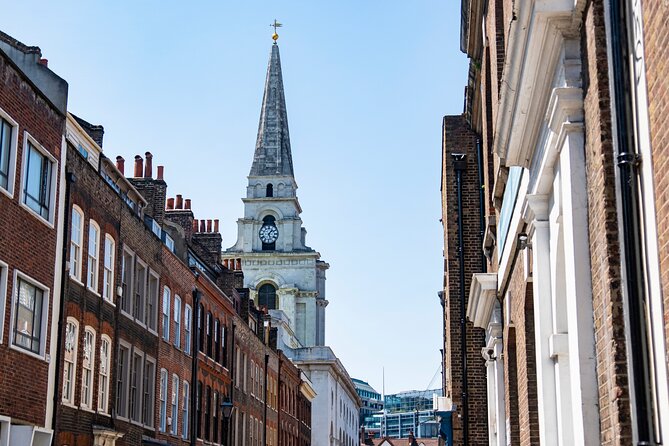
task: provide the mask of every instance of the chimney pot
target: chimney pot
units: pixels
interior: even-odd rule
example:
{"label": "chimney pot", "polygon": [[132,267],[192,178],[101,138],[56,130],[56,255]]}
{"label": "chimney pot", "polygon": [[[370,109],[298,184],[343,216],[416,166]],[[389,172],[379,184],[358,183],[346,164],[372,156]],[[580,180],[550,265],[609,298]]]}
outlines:
{"label": "chimney pot", "polygon": [[44,58],[40,58],[38,63],[43,66],[48,67],[48,59]]}
{"label": "chimney pot", "polygon": [[200,220],[200,232],[206,232],[206,224],[205,220]]}
{"label": "chimney pot", "polygon": [[122,175],[124,175],[124,163],[125,161],[123,157],[121,156],[117,156],[116,159],[116,166]]}
{"label": "chimney pot", "polygon": [[143,175],[143,160],[141,156],[136,154],[135,159],[134,174],[134,178],[141,178]]}
{"label": "chimney pot", "polygon": [[212,221],[213,220],[209,219],[207,221],[207,232],[210,233],[212,232]]}
{"label": "chimney pot", "polygon": [[191,208],[191,199],[185,199],[185,209],[190,210]]}
{"label": "chimney pot", "polygon": [[168,210],[172,210],[174,209],[174,205],[175,201],[174,198],[168,198],[167,201],[167,208]]}
{"label": "chimney pot", "polygon": [[215,219],[214,222],[214,232],[217,233],[219,232],[219,219]]}
{"label": "chimney pot", "polygon": [[152,178],[152,155],[148,150],[145,154],[145,166],[144,177],[147,178]]}
{"label": "chimney pot", "polygon": [[181,194],[177,194],[176,197],[176,209],[183,209],[183,199]]}
{"label": "chimney pot", "polygon": [[196,219],[194,219],[192,223],[192,231],[195,233],[199,232],[198,231],[198,220]]}
{"label": "chimney pot", "polygon": [[157,179],[159,180],[163,180],[164,178],[164,166],[157,166]]}

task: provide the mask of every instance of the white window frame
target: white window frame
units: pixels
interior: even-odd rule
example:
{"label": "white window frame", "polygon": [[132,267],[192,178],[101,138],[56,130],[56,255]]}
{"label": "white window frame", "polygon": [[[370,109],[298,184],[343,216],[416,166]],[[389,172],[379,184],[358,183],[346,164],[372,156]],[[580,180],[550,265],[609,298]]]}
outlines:
{"label": "white window frame", "polygon": [[114,304],[114,293],[115,253],[116,243],[113,237],[109,234],[105,234],[105,238],[103,264],[103,299],[109,303]]}
{"label": "white window frame", "polygon": [[182,405],[183,414],[182,419],[182,439],[189,439],[189,424],[190,418],[189,420],[190,412],[189,414],[190,394],[190,386],[188,381],[183,380],[182,385],[183,392]]}
{"label": "white window frame", "polygon": [[4,322],[6,313],[7,291],[8,265],[0,260],[0,345],[3,341],[4,327]]}
{"label": "white window frame", "polygon": [[[89,225],[87,251],[87,277],[86,284],[88,289],[97,294],[99,289],[99,268],[100,246],[100,233],[101,235],[100,226],[93,219],[89,219]],[[95,230],[95,245],[91,247],[91,238],[93,234]]]}
{"label": "white window frame", "polygon": [[[145,355],[141,350],[133,347],[131,355],[130,372],[128,383],[128,417],[131,423],[141,425],[143,421],[143,410],[142,403],[144,395],[143,388],[144,375]],[[130,411],[131,395],[131,391],[134,383],[135,385],[135,416],[134,419]],[[139,358],[138,369],[135,368],[135,358]],[[135,383],[132,382],[133,376],[133,372],[134,370]]]}
{"label": "white window frame", "polygon": [[[111,338],[105,334],[101,334],[100,351],[100,359],[98,373],[98,400],[97,409],[99,413],[108,414],[109,401],[111,378],[110,368],[111,364],[112,346]],[[107,343],[106,361],[103,353],[103,346]]]}
{"label": "white window frame", "polygon": [[[121,262],[122,271],[121,274],[121,286],[126,285],[125,289],[122,288],[122,299],[120,307],[121,313],[132,319],[133,306],[134,302],[134,287],[135,265],[135,253],[131,249],[124,245]],[[124,276],[126,272],[125,258],[129,256],[128,275],[124,283]]]}
{"label": "white window frame", "polygon": [[[69,267],[70,277],[81,284],[82,282],[83,246],[84,235],[84,213],[82,209],[74,203],[72,206],[70,225],[71,223],[70,234],[70,258]],[[75,236],[74,215],[77,214],[79,218],[78,239],[79,237],[78,245],[75,241]]]}
{"label": "white window frame", "polygon": [[12,136],[9,145],[10,154],[9,152],[8,167],[8,183],[6,189],[0,186],[0,192],[5,194],[10,198],[14,198],[14,190],[16,179],[16,165],[18,146],[19,124],[7,113],[0,107],[0,118],[2,118],[12,126]]}
{"label": "white window frame", "polygon": [[190,305],[186,304],[184,308],[184,349],[183,349],[186,354],[191,354],[192,348],[192,314],[192,308]]}
{"label": "white window frame", "polygon": [[[61,398],[62,403],[67,405],[74,406],[77,371],[77,362],[79,326],[79,322],[74,317],[68,317],[66,320],[65,330],[63,364],[63,388]],[[74,328],[74,332],[72,339],[68,339],[68,332],[67,328],[71,323]],[[68,361],[67,356],[67,351],[70,344],[72,349],[71,361]],[[65,386],[69,382],[69,392],[67,392]],[[68,380],[66,375],[69,370],[70,379]]]}
{"label": "white window frame", "polygon": [[[148,330],[157,335],[158,326],[157,325],[159,309],[160,287],[160,278],[158,274],[149,267],[147,276],[145,302],[144,315],[144,324]],[[151,286],[152,280],[155,280],[155,295],[152,295],[151,290]],[[153,305],[149,306],[151,302]]]}
{"label": "white window frame", "polygon": [[[148,279],[150,271],[147,263],[137,256],[135,256],[134,277],[135,281],[134,286],[134,290],[132,305],[132,317],[137,323],[145,327],[146,304],[148,283]],[[140,268],[144,269],[144,277],[140,284],[139,280],[140,278],[138,275]],[[143,291],[140,293],[141,301],[137,302],[138,289]],[[141,311],[141,314],[137,314],[136,309],[137,305],[137,311]]]}
{"label": "white window frame", "polygon": [[162,299],[161,314],[161,335],[163,340],[169,342],[170,338],[170,312],[171,292],[170,287],[164,286]]}
{"label": "white window frame", "polygon": [[174,321],[174,338],[173,342],[175,347],[179,349],[181,348],[181,299],[179,295],[175,293],[173,317]]}
{"label": "white window frame", "polygon": [[179,398],[179,377],[175,374],[172,375],[171,398],[171,412],[170,410],[171,418],[170,433],[175,436],[178,435],[178,428]]}
{"label": "white window frame", "polygon": [[[56,186],[59,175],[58,162],[55,157],[48,152],[41,144],[26,131],[24,131],[23,145],[22,174],[21,188],[19,200],[20,206],[36,217],[48,226],[54,228],[55,209],[57,205],[56,200]],[[28,152],[28,145],[31,145],[47,159],[51,164],[51,176],[50,181],[48,218],[44,217],[25,203],[24,196],[26,187],[27,173],[25,170],[27,168]]]}
{"label": "white window frame", "polygon": [[[142,397],[142,421],[145,427],[153,429],[154,425],[155,411],[155,380],[156,376],[155,373],[157,369],[157,364],[156,359],[146,354],[144,364],[143,388]],[[153,368],[153,373],[149,374],[146,373],[147,368],[147,364],[152,364]],[[149,404],[146,404],[145,398],[148,393]],[[149,378],[150,382],[145,382],[145,378]],[[146,414],[146,410],[150,410],[150,413]]]}
{"label": "white window frame", "polygon": [[[95,374],[96,330],[90,326],[85,326],[82,346],[83,350],[81,383],[80,396],[80,408],[91,411],[93,410],[93,399],[95,376]],[[89,352],[86,351],[86,340],[90,334],[92,341]],[[87,371],[89,374],[90,381],[87,385],[86,380]],[[86,393],[86,389],[88,389],[88,398],[85,398]],[[86,361],[88,361],[89,367],[86,367]],[[87,352],[90,358],[86,359]]]}
{"label": "white window frame", "polygon": [[[48,319],[49,307],[47,304],[50,300],[50,289],[43,284],[18,270],[14,269],[13,289],[11,307],[11,314],[9,336],[10,334],[9,346],[13,349],[42,360],[45,360],[45,349],[47,334],[46,322]],[[16,315],[16,306],[18,301],[19,291],[18,284],[19,280],[24,281],[37,288],[42,289],[42,305],[40,327],[40,345],[39,352],[35,353],[21,346],[15,344],[13,338]]]}
{"label": "white window frame", "polygon": [[164,368],[160,370],[159,398],[159,432],[167,432],[167,391],[169,387],[168,378],[168,371]]}
{"label": "white window frame", "polygon": [[[123,340],[119,340],[118,345],[118,353],[116,360],[117,368],[121,357],[121,349],[127,351],[127,360],[125,369],[119,372],[117,371],[114,382],[115,390],[115,397],[116,399],[114,403],[117,417],[124,420],[129,420],[129,397],[128,390],[130,375],[129,373],[130,369],[130,362],[132,358],[132,346]],[[121,401],[121,408],[124,414],[119,414],[119,406],[118,402],[119,396],[119,379],[121,380],[123,396],[125,401]]]}

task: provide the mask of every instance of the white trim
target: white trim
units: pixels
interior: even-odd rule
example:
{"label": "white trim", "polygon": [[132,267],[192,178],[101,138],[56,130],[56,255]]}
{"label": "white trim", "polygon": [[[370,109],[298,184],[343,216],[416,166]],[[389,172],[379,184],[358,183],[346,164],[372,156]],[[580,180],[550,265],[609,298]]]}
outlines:
{"label": "white trim", "polygon": [[[13,349],[46,362],[49,362],[45,352],[47,333],[47,324],[49,313],[47,304],[50,300],[50,289],[38,281],[23,273],[19,270],[15,268],[13,281],[9,337],[8,345]],[[22,347],[14,345],[12,335],[14,330],[15,310],[15,304],[18,300],[18,295],[19,291],[17,284],[19,278],[42,290],[43,294],[42,299],[42,303],[40,335],[40,352],[37,354]]]}
{"label": "white trim", "polygon": [[16,167],[18,147],[19,124],[6,112],[0,107],[0,117],[3,118],[12,125],[13,129],[9,148],[10,152],[10,156],[8,162],[8,185],[7,189],[0,187],[0,192],[6,195],[10,198],[14,198],[14,191],[16,180]]}
{"label": "white trim", "polygon": [[[82,373],[81,377],[80,400],[80,408],[89,411],[94,411],[93,404],[95,387],[95,365],[96,357],[95,353],[97,349],[96,345],[97,335],[96,330],[91,326],[87,325],[84,328],[82,348],[84,349],[81,367]],[[92,342],[89,361],[90,369],[86,369],[83,362],[86,361],[85,355],[86,343],[86,337],[89,332],[92,336]],[[90,370],[90,378],[91,380],[88,387],[89,393],[89,401],[84,401],[84,374],[86,370]]]}
{"label": "white trim", "polygon": [[[55,210],[57,206],[56,199],[56,186],[59,176],[59,164],[57,159],[50,153],[34,138],[26,131],[24,131],[21,174],[22,173],[20,193],[19,194],[19,205],[25,209],[49,227],[54,230]],[[46,219],[24,203],[23,197],[25,189],[27,176],[25,171],[28,153],[28,142],[32,145],[44,156],[52,163],[51,170],[50,200],[49,213],[49,218]]]}
{"label": "white trim", "polygon": [[4,329],[4,322],[6,314],[7,292],[7,287],[8,273],[9,269],[8,264],[0,260],[0,345],[3,341]]}
{"label": "white trim", "polygon": [[472,277],[466,315],[469,320],[473,322],[475,327],[487,329],[489,324],[496,298],[497,292],[497,273],[474,273]]}
{"label": "white trim", "polygon": [[[115,272],[116,250],[116,242],[112,235],[108,233],[105,233],[104,247],[103,252],[103,278],[102,276],[103,281],[102,294],[103,300],[115,306],[114,302],[115,288]],[[109,254],[107,248],[107,242],[111,243],[110,253],[111,255],[109,275],[110,277],[110,284],[108,290],[110,295],[106,297],[105,292],[107,290],[105,276],[107,272],[106,263],[107,255]]]}
{"label": "white trim", "polygon": [[[87,266],[86,271],[87,275],[86,280],[86,288],[99,296],[99,282],[100,274],[99,276],[100,256],[101,249],[100,242],[101,230],[99,225],[94,219],[89,219],[89,223],[87,243]],[[95,229],[95,250],[94,257],[91,253],[91,231]],[[91,273],[90,266],[91,258],[94,259],[95,266],[94,267],[94,276],[93,283],[91,283]]]}
{"label": "white trim", "polygon": [[[79,333],[79,321],[75,318],[70,316],[66,318],[64,342],[67,343],[67,328],[70,323],[74,324],[75,330],[74,342],[73,347],[72,376],[70,384],[70,395],[65,395],[64,389],[61,389],[61,403],[71,407],[76,407],[75,403],[77,368]],[[66,358],[67,353],[66,344],[64,344],[65,350],[63,356],[62,382],[65,383],[65,363],[69,363]]]}
{"label": "white trim", "polygon": [[[97,412],[101,414],[107,415],[110,413],[109,408],[109,397],[113,386],[112,382],[111,365],[111,359],[113,352],[113,346],[111,338],[106,334],[102,333],[100,337],[100,362],[98,366],[98,370],[97,377],[98,375],[97,396],[98,394]],[[105,399],[102,410],[100,407],[101,405],[100,396],[100,390],[102,379],[101,368],[102,360],[102,346],[106,340],[108,344],[107,360],[105,365],[107,381],[107,388],[105,394]]]}
{"label": "white trim", "polygon": [[[83,251],[84,231],[83,233],[84,225],[84,211],[76,204],[73,203],[70,216],[70,234],[69,241],[70,239],[69,254],[69,276],[83,286],[82,280],[83,262]],[[74,243],[73,230],[74,215],[75,213],[79,215],[80,219],[79,230],[79,244]],[[78,247],[80,253],[76,257],[78,261],[76,271],[73,264],[74,262],[72,250],[74,246]]]}

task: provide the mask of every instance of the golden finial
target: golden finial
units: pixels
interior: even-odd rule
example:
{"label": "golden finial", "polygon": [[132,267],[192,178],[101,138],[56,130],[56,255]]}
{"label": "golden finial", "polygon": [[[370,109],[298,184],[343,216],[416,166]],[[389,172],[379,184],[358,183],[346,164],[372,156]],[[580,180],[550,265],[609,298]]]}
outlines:
{"label": "golden finial", "polygon": [[277,33],[277,28],[284,26],[275,19],[273,24],[269,24],[271,25],[269,26],[274,28],[274,32],[272,36],[272,40],[273,38],[275,45],[277,41],[279,37],[279,36]]}

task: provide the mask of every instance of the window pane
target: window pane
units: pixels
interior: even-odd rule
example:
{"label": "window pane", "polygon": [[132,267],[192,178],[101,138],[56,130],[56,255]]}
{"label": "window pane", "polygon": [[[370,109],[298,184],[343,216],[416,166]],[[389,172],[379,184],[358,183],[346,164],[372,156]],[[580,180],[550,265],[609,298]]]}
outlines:
{"label": "window pane", "polygon": [[5,120],[0,118],[0,186],[8,190],[9,182],[9,164],[11,147],[10,146],[13,127]]}
{"label": "window pane", "polygon": [[43,291],[28,283],[19,279],[18,299],[16,301],[15,311],[14,338],[14,344],[35,353],[40,353],[41,327],[41,318]]}
{"label": "window pane", "polygon": [[46,219],[49,217],[50,193],[51,181],[51,163],[30,143],[28,143],[28,151],[26,173],[24,197],[24,203],[41,216]]}

